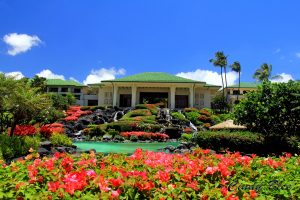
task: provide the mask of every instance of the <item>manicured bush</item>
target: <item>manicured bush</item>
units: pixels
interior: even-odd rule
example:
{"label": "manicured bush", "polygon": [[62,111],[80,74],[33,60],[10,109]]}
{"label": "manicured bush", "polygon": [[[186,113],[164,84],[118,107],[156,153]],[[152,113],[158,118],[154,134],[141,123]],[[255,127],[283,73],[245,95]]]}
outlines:
{"label": "manicured bush", "polygon": [[138,136],[134,135],[130,135],[129,140],[133,142],[139,141],[138,140]]}
{"label": "manicured bush", "polygon": [[196,149],[193,153],[183,154],[168,154],[161,152],[144,151],[138,149],[130,156],[122,154],[96,155],[92,152],[81,156],[73,156],[63,153],[57,153],[52,157],[39,158],[37,154],[32,154],[25,159],[7,166],[2,164],[0,168],[0,199],[7,199],[203,199],[224,199],[228,200],[249,199],[278,199],[282,200],[289,199],[300,199],[299,184],[299,156],[293,156],[286,154],[277,158],[273,157],[261,158],[255,155],[244,156],[239,153],[215,154],[209,154],[210,150]]}
{"label": "manicured bush", "polygon": [[22,153],[24,155],[26,155],[31,147],[33,150],[37,150],[40,145],[40,138],[37,136],[31,137],[33,136],[27,136],[23,138],[24,140],[24,149]]}
{"label": "manicured bush", "polygon": [[105,106],[94,106],[90,108],[92,109],[90,110],[94,111],[100,109],[101,110],[105,110],[106,109]]}
{"label": "manicured bush", "polygon": [[256,133],[250,132],[239,132],[219,131],[207,131],[203,132],[199,132],[196,134],[194,139],[197,144],[202,148],[209,148],[215,150],[223,150],[227,149],[230,151],[240,151],[248,153],[259,153],[263,152],[264,143],[264,139],[262,135]]}
{"label": "manicured bush", "polygon": [[73,144],[71,139],[66,135],[64,134],[55,133],[51,135],[50,140],[51,144],[54,146],[72,146],[72,144]]}
{"label": "manicured bush", "polygon": [[128,112],[129,116],[130,117],[145,116],[150,116],[153,114],[149,111],[151,110],[145,109],[138,109],[136,110],[135,110]]}
{"label": "manicured bush", "polygon": [[119,134],[119,131],[117,131],[113,129],[109,129],[108,131],[107,129],[107,134],[108,134],[114,137]]}
{"label": "manicured bush", "polygon": [[85,133],[91,137],[96,137],[94,136],[98,137],[102,136],[106,134],[106,131],[102,129],[100,125],[89,125],[88,128],[88,130],[85,130]]}
{"label": "manicured bush", "polygon": [[120,135],[123,137],[128,139],[129,138],[132,142],[131,138],[133,135],[137,137],[137,139],[142,140],[151,140],[149,139],[156,140],[164,140],[169,138],[169,136],[165,134],[159,133],[154,133],[139,131],[135,132],[122,132]]}
{"label": "manicured bush", "polygon": [[124,141],[125,140],[124,137],[123,137],[120,135],[116,135],[114,138],[114,140],[119,141]]}
{"label": "manicured bush", "polygon": [[139,109],[149,109],[153,115],[157,115],[158,111],[158,106],[155,104],[139,104],[134,108]]}
{"label": "manicured bush", "polygon": [[200,111],[196,108],[184,108],[184,112],[186,113],[191,112],[198,112]]}
{"label": "manicured bush", "polygon": [[232,113],[227,113],[223,114],[219,114],[218,116],[222,122],[225,121],[229,120],[233,120],[234,118],[234,114]]}
{"label": "manicured bush", "polygon": [[159,124],[143,123],[138,123],[136,127],[133,128],[133,131],[138,131],[153,132],[159,132],[163,127],[163,126]]}
{"label": "manicured bush", "polygon": [[177,119],[184,123],[185,123],[190,120],[186,119],[186,118],[182,113],[176,112],[172,112],[171,115],[174,119]]}
{"label": "manicured bush", "polygon": [[113,122],[106,125],[106,130],[111,129],[113,129],[120,132],[128,131],[132,131],[137,125],[137,123],[135,122],[119,121],[117,122]]}
{"label": "manicured bush", "polygon": [[190,112],[185,112],[186,118],[190,121],[195,125],[200,125],[202,124],[198,119],[200,115],[201,114],[197,111],[188,111]]}
{"label": "manicured bush", "polygon": [[91,110],[91,107],[89,106],[83,106],[79,108],[83,111],[90,110]]}
{"label": "manicured bush", "polygon": [[205,108],[203,109],[202,109],[198,112],[202,115],[204,115],[210,117],[212,114],[210,110],[210,109]]}
{"label": "manicured bush", "polygon": [[181,136],[180,140],[186,142],[191,141],[193,136],[192,134],[188,133],[183,133]]}
{"label": "manicured bush", "polygon": [[259,87],[257,91],[248,92],[246,95],[246,98],[240,100],[240,103],[236,105],[234,110],[234,114],[236,121],[240,124],[244,124],[250,130],[260,132],[267,136],[288,137],[286,136],[300,135],[300,109],[292,109],[299,106],[300,106],[300,101],[297,101],[298,97],[294,94],[300,94],[300,82],[294,81],[290,81],[287,83],[277,83],[265,82]]}

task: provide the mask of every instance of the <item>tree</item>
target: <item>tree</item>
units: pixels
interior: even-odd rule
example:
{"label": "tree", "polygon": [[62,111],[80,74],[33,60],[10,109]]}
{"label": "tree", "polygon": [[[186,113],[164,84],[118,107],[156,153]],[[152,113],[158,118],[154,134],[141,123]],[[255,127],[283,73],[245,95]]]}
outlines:
{"label": "tree", "polygon": [[33,87],[39,88],[39,92],[45,92],[47,88],[46,82],[46,78],[37,76],[36,74],[31,80],[30,82],[30,86]]}
{"label": "tree", "polygon": [[238,92],[239,94],[237,96],[237,101],[240,93],[240,79],[241,67],[240,63],[236,61],[237,62],[235,62],[230,66],[232,70],[232,71],[237,72],[239,76],[239,83]]}
{"label": "tree", "polygon": [[260,68],[255,71],[253,78],[254,78],[261,82],[264,81],[268,81],[271,76],[272,69],[272,65],[271,64],[263,63],[260,67]]}
{"label": "tree", "polygon": [[33,117],[37,115],[43,110],[47,108],[51,105],[51,101],[46,94],[42,94],[38,92],[38,88],[32,88],[28,82],[24,79],[16,80],[12,77],[7,77],[3,74],[0,74],[0,104],[1,111],[0,109],[1,125],[1,131],[8,127],[11,127],[10,135],[13,135],[14,130],[17,124],[24,123],[28,123]]}
{"label": "tree", "polygon": [[209,62],[213,63],[214,66],[219,67],[220,67],[220,70],[222,82],[223,92],[223,96],[225,97],[224,85],[223,74],[223,67],[224,69],[225,77],[225,81],[226,87],[227,89],[227,81],[226,72],[227,60],[227,56],[225,56],[223,52],[219,51],[215,53],[215,58],[209,60]]}

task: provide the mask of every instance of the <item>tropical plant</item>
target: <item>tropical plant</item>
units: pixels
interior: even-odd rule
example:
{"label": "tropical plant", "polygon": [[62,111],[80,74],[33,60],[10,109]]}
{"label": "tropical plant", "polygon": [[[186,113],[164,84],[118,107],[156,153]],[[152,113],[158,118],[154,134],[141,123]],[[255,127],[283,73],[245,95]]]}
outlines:
{"label": "tropical plant", "polygon": [[37,76],[36,74],[30,81],[30,86],[32,87],[39,88],[39,90],[37,91],[42,92],[46,92],[47,87],[46,82],[46,78]]}
{"label": "tropical plant", "polygon": [[231,67],[232,71],[237,72],[239,76],[239,83],[238,92],[239,94],[237,94],[237,101],[238,99],[240,94],[240,78],[241,70],[241,66],[239,62],[235,61],[232,65],[229,66]]}
{"label": "tropical plant", "polygon": [[281,75],[277,75],[272,77],[271,75],[272,71],[272,66],[271,64],[263,63],[260,67],[260,68],[256,70],[253,76],[253,78],[259,81],[260,82],[264,81],[268,81],[270,79],[276,80],[277,79],[282,79],[282,76]]}
{"label": "tropical plant", "polygon": [[219,51],[215,53],[215,58],[209,60],[209,62],[213,63],[214,66],[219,67],[220,67],[220,70],[222,82],[223,94],[225,100],[224,82],[223,77],[223,69],[224,67],[225,81],[225,85],[227,89],[227,79],[226,74],[227,60],[227,56],[225,56],[223,52]]}

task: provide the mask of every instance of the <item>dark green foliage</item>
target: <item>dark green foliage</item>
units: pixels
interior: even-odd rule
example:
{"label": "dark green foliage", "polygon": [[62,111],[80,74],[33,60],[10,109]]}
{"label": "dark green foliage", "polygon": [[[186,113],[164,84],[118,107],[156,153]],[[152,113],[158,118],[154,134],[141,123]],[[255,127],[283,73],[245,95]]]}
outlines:
{"label": "dark green foliage", "polygon": [[180,120],[185,123],[186,122],[190,121],[187,119],[186,118],[182,113],[176,112],[172,112],[171,115],[174,119],[176,119]]}
{"label": "dark green foliage", "polygon": [[123,137],[120,135],[116,135],[114,138],[114,140],[120,141],[124,141],[125,140],[124,137]]}
{"label": "dark green foliage", "polygon": [[138,136],[134,135],[131,135],[130,137],[130,141],[135,142],[138,140]]}
{"label": "dark green foliage", "polygon": [[153,114],[149,111],[151,110],[145,109],[136,109],[138,110],[134,110],[127,113],[129,116],[130,117],[145,116],[150,116]]}
{"label": "dark green foliage", "polygon": [[83,106],[79,108],[83,111],[90,110],[91,110],[91,107],[89,106]]}
{"label": "dark green foliage", "polygon": [[107,129],[107,134],[108,134],[114,137],[119,134],[119,132],[113,129],[109,129],[108,131]]}
{"label": "dark green foliage", "polygon": [[103,106],[95,106],[90,108],[92,109],[90,110],[94,111],[100,109],[100,110],[104,110],[107,109]]}
{"label": "dark green foliage", "polygon": [[237,132],[221,131],[215,132],[209,131],[205,131],[207,132],[199,132],[197,133],[195,138],[194,139],[197,144],[202,148],[207,148],[215,150],[222,150],[227,149],[231,151],[240,151],[250,153],[258,153],[262,151],[264,143],[264,138],[259,134],[251,132]]}
{"label": "dark green foliage", "polygon": [[47,87],[46,82],[46,78],[37,76],[36,74],[30,81],[30,87],[40,88],[37,90],[40,92],[46,92]]}
{"label": "dark green foliage", "polygon": [[100,125],[89,125],[88,128],[88,135],[91,137],[98,136],[96,137],[102,136],[106,134],[106,131],[102,129]]}
{"label": "dark green foliage", "polygon": [[120,132],[132,131],[134,126],[135,128],[137,125],[137,124],[133,122],[119,121],[118,122],[114,122],[107,124],[106,130],[111,129],[113,129]]}
{"label": "dark green foliage", "polygon": [[42,110],[39,114],[34,117],[34,119],[36,122],[40,122],[44,124],[54,123],[55,122],[60,119],[65,117],[65,113],[64,115],[63,111],[55,109],[54,107],[49,107],[49,108]]}
{"label": "dark green foliage", "polygon": [[32,149],[37,150],[38,147],[40,143],[40,141],[39,137],[35,136],[23,136],[25,137],[11,136],[11,137],[5,134],[0,134],[0,152],[2,152],[2,155],[3,159],[8,160],[22,156],[26,155],[29,153],[29,149],[32,148]]}
{"label": "dark green foliage", "polygon": [[137,126],[133,127],[133,131],[138,131],[153,132],[159,132],[163,127],[163,126],[159,124],[145,123],[141,123],[137,124]]}
{"label": "dark green foliage", "polygon": [[262,133],[267,136],[278,137],[291,136],[296,135],[300,135],[300,110],[293,110],[294,107],[300,106],[300,102],[295,105],[290,102],[296,102],[297,97],[292,94],[295,93],[300,93],[300,82],[290,81],[287,83],[273,83],[266,81],[260,86],[258,90],[247,93],[246,98],[241,100],[239,104],[235,107],[234,111],[234,115],[237,123],[243,124],[247,126],[247,128],[253,131]]}
{"label": "dark green foliage", "polygon": [[48,94],[52,101],[52,106],[56,109],[62,110],[66,110],[68,106],[68,102],[66,98],[63,96],[59,94],[55,93],[50,93]]}
{"label": "dark green foliage", "polygon": [[50,138],[50,141],[53,146],[72,146],[72,141],[67,135],[63,134],[52,134]]}

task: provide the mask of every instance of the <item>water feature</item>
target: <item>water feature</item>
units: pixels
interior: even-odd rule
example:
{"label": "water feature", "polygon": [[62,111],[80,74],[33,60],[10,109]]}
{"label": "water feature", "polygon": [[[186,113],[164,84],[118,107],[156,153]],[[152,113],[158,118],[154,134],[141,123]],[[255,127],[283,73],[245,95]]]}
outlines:
{"label": "water feature", "polygon": [[138,148],[142,148],[143,150],[156,151],[160,151],[157,149],[162,149],[170,145],[177,147],[179,144],[179,142],[162,142],[142,143],[136,143],[132,142],[128,143],[121,143],[101,142],[77,142],[73,143],[80,149],[85,150],[95,149],[97,151],[95,152],[108,153],[132,153]]}
{"label": "water feature", "polygon": [[190,121],[189,123],[189,127],[195,132],[197,131],[197,127]]}
{"label": "water feature", "polygon": [[123,115],[124,117],[124,111],[117,111],[114,116],[113,119],[114,122],[118,121],[118,119],[122,118]]}

